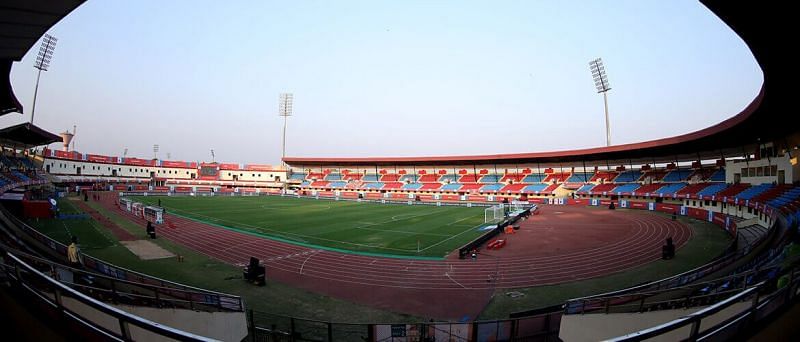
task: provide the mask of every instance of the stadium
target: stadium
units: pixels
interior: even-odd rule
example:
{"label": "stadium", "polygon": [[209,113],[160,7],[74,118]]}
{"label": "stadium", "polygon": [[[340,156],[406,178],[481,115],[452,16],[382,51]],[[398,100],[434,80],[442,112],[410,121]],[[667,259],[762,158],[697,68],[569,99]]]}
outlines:
{"label": "stadium", "polygon": [[[74,146],[75,129],[57,135],[33,124],[33,120],[1,129],[0,234],[3,321],[11,328],[2,333],[11,340],[354,341],[396,341],[787,340],[797,336],[797,294],[800,289],[797,229],[800,218],[800,168],[797,163],[800,132],[791,112],[794,69],[782,38],[790,21],[787,9],[779,4],[750,5],[708,0],[701,3],[745,42],[763,73],[764,83],[743,110],[712,126],[672,137],[603,147],[524,153],[504,153],[504,145],[491,145],[501,154],[405,157],[282,157],[280,165],[223,161],[196,161],[157,157],[158,145],[154,145],[154,157],[98,154],[102,146]],[[57,40],[46,32],[85,3],[80,1],[13,1],[0,7],[6,34],[0,37],[3,71],[8,73],[0,100],[2,115],[30,112],[18,100],[11,82],[12,66],[42,42],[35,68],[45,72]],[[606,92],[603,67],[593,60],[598,92]],[[291,116],[291,94],[281,95],[281,116]]]}

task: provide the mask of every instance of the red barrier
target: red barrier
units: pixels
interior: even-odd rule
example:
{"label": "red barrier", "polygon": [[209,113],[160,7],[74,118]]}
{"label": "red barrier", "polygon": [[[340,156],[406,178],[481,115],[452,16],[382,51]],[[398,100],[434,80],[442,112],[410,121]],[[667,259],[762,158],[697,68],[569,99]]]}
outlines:
{"label": "red barrier", "polygon": [[35,201],[23,200],[22,203],[23,211],[23,215],[28,218],[48,218],[52,217],[51,204],[47,201]]}

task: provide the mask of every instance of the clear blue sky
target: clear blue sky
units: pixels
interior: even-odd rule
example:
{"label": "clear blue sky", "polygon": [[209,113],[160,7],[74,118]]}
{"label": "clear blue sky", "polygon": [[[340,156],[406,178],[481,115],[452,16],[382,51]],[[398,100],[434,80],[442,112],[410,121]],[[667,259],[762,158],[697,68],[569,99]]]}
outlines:
{"label": "clear blue sky", "polygon": [[[761,72],[743,41],[697,1],[598,1],[574,3],[525,1],[156,1],[89,0],[48,32],[60,38],[50,70],[42,76],[35,124],[56,133],[77,125],[76,148],[83,152],[112,155],[152,156],[152,144],[160,144],[159,158],[210,160],[210,148],[215,150],[218,161],[278,163],[282,120],[277,115],[279,92],[295,93],[294,116],[289,119],[287,155],[294,156],[421,156],[531,152],[604,146],[603,97],[595,92],[587,62],[600,56],[604,59],[612,87],[609,97],[613,144],[627,143],[672,136],[706,127],[736,114],[752,100],[763,82]],[[4,126],[28,120],[36,74],[32,65],[39,44],[12,68],[12,83],[28,114],[1,117]]]}

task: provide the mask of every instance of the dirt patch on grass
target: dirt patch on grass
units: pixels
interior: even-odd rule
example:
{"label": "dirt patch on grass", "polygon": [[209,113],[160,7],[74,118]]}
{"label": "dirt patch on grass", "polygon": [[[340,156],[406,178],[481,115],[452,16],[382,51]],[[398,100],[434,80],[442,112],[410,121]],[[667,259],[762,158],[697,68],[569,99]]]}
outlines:
{"label": "dirt patch on grass", "polygon": [[173,257],[176,255],[169,251],[147,240],[134,240],[132,241],[121,241],[122,244],[133,253],[143,260],[147,260],[160,259]]}

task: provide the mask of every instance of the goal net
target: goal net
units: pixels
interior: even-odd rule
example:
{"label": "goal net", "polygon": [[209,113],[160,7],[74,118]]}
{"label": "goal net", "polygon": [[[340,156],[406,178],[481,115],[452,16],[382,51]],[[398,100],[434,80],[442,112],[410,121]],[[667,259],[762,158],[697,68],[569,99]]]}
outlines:
{"label": "goal net", "polygon": [[497,223],[503,220],[505,216],[504,206],[502,204],[494,206],[485,209],[485,223]]}

